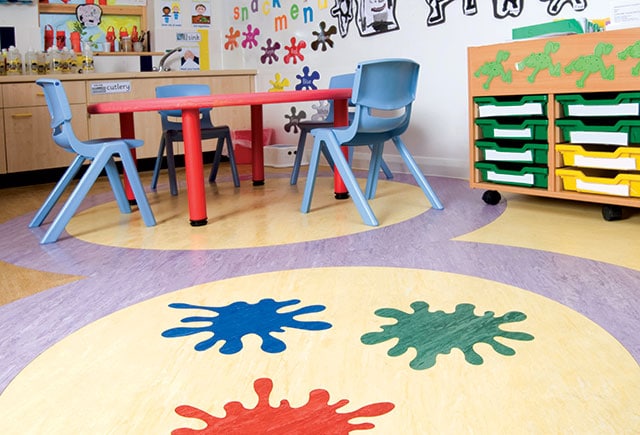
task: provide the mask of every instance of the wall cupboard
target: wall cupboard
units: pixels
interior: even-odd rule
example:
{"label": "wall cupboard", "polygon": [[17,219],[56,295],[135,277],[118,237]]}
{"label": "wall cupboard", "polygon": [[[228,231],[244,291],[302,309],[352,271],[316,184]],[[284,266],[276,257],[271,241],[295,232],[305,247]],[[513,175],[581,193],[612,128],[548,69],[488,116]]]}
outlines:
{"label": "wall cupboard", "polygon": [[[95,102],[140,98],[154,98],[156,86],[178,83],[209,83],[213,93],[221,94],[226,93],[254,92],[255,71],[232,70],[227,71],[120,73],[60,76],[72,107],[74,131],[81,139],[105,137],[119,135],[117,115],[87,115],[86,105]],[[51,139],[50,118],[42,89],[34,83],[38,76],[19,76],[0,79],[0,92],[2,104],[3,123],[0,127],[0,173],[11,173],[61,167],[65,167],[70,163],[72,156],[55,145]],[[138,158],[156,157],[161,133],[160,116],[155,112],[134,114],[136,137],[145,141],[144,146],[138,149]],[[215,123],[229,126],[233,129],[250,129],[250,109],[246,107],[214,108],[213,118]],[[202,146],[205,151],[215,149],[214,141],[205,141]],[[117,92],[104,92],[110,85],[120,85]],[[181,144],[177,144],[176,153],[182,153]]]}
{"label": "wall cupboard", "polygon": [[599,203],[603,204],[603,217],[609,221],[621,218],[621,206],[640,207],[640,35],[636,29],[516,41],[468,49],[468,67],[470,138],[470,187],[487,189],[482,198],[488,203],[496,203],[501,199],[498,190],[517,193]]}

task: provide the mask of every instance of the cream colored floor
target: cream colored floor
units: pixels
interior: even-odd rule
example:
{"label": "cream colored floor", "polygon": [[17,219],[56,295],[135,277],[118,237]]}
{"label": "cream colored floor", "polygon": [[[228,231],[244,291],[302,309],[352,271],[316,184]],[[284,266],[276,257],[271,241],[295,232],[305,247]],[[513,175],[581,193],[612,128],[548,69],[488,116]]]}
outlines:
{"label": "cream colored floor", "polygon": [[[0,434],[88,433],[160,434],[183,427],[204,429],[203,421],[183,417],[174,410],[186,404],[222,420],[236,418],[237,433],[258,433],[250,414],[225,411],[226,404],[237,400],[247,409],[256,408],[258,398],[253,386],[256,379],[272,380],[270,429],[275,430],[304,411],[313,389],[327,390],[333,403],[346,398],[349,403],[337,411],[342,413],[381,403],[393,403],[393,409],[381,415],[366,415],[357,421],[374,423],[372,434],[474,433],[478,434],[515,433],[631,434],[640,427],[638,408],[629,405],[640,403],[640,371],[637,364],[620,344],[594,323],[562,305],[521,289],[472,277],[413,269],[363,267],[306,269],[256,275],[209,283],[168,294],[130,307],[94,323],[56,344],[30,364],[0,397],[0,409],[12,418],[0,419]],[[502,330],[533,334],[533,341],[520,341],[498,336],[499,343],[514,349],[515,355],[505,357],[481,342],[473,348],[485,360],[480,366],[467,363],[460,348],[438,356],[435,367],[416,371],[408,365],[416,355],[413,349],[395,358],[386,354],[398,339],[374,345],[363,345],[361,337],[395,321],[375,315],[377,309],[390,307],[411,314],[410,303],[428,300],[431,312],[454,313],[459,303],[473,304],[477,317],[490,310],[498,317],[514,311],[526,313],[526,320],[503,324]],[[267,297],[280,301],[296,299],[302,303],[280,310],[285,313],[306,306],[319,304],[327,308],[317,313],[298,315],[296,320],[330,322],[331,328],[312,332],[289,328],[270,334],[287,343],[284,352],[270,354],[260,350],[261,341],[255,334],[242,338],[242,350],[232,355],[220,354],[220,343],[204,351],[193,350],[196,344],[211,337],[210,331],[186,337],[164,338],[161,332],[181,325],[181,319],[190,316],[212,316],[211,311],[169,309],[170,302],[222,307],[240,300],[253,304]],[[289,401],[294,410],[287,412],[278,409],[281,400]],[[206,326],[208,322],[198,322],[190,326]],[[216,433],[214,424],[207,433]]]}
{"label": "cream colored floor", "polygon": [[[315,414],[335,417],[315,419],[312,433],[345,433],[359,422],[376,426],[353,433],[400,434],[523,433],[640,434],[640,367],[626,349],[603,328],[570,308],[528,290],[477,277],[419,269],[358,266],[284,270],[204,283],[137,303],[87,325],[52,346],[30,363],[0,395],[0,410],[12,418],[0,418],[0,434],[38,434],[166,433],[186,427],[200,434],[231,421],[238,434],[259,433],[261,429],[282,427],[308,414],[313,390],[326,391],[329,405],[348,401],[327,414],[329,406],[316,409]],[[137,221],[137,214],[121,217],[113,202],[102,203],[77,215],[67,229],[72,236],[93,244],[158,250],[229,249],[309,241],[375,230],[362,224],[353,204],[316,192],[310,215],[298,213],[302,185],[291,189],[286,178],[270,178],[264,189],[252,189],[247,179],[239,190],[225,182],[208,191],[209,226],[204,236],[188,225],[185,192],[172,199],[165,188],[149,196],[160,225],[150,230]],[[640,213],[620,222],[603,222],[598,206],[506,194],[509,204],[504,214],[490,224],[453,240],[528,248],[586,258],[640,270]],[[220,353],[222,342],[199,352],[193,347],[216,334],[211,330],[184,337],[163,338],[162,332],[181,326],[208,327],[216,313],[205,309],[175,309],[168,304],[181,303],[220,308],[242,301],[253,305],[265,299],[300,301],[277,312],[283,313],[319,304],[323,309],[299,314],[294,320],[328,322],[330,328],[317,330],[291,327],[271,328],[270,336],[286,343],[284,351],[271,353],[260,350],[263,340],[256,334],[241,336],[241,350],[232,354]],[[412,347],[397,356],[388,355],[391,348],[405,343],[399,336],[375,345],[363,343],[364,334],[392,329],[398,320],[381,315],[380,308],[410,314],[413,302],[428,302],[426,318],[444,316],[454,320],[459,304],[472,304],[476,317],[498,318],[514,311],[526,315],[522,321],[501,323],[492,337],[479,340],[486,322],[466,331],[450,331],[453,350],[437,354],[435,366],[422,370],[411,369],[410,362],[421,353]],[[405,221],[430,209],[418,187],[382,181],[374,209],[385,226]],[[0,262],[4,284],[0,304],[85,277],[35,271]],[[4,207],[0,208],[0,223],[37,209],[52,186],[0,190]],[[483,363],[474,366],[464,359],[469,346],[454,339],[459,336],[469,336]],[[268,379],[274,384],[267,403],[259,403],[256,383]],[[534,340],[517,340],[501,334],[505,331],[529,333]],[[186,405],[202,412],[189,418],[177,411]],[[109,191],[107,182],[98,184],[91,194]],[[497,352],[493,346],[513,348],[513,356]],[[269,409],[268,421],[257,415],[260,407]],[[189,316],[202,316],[199,322],[182,322]],[[322,233],[310,227],[326,227],[329,220],[333,225]],[[231,405],[238,401],[245,409],[241,411]],[[269,170],[284,176],[289,170]],[[352,421],[340,415],[358,416]],[[149,174],[142,174],[146,186]]]}

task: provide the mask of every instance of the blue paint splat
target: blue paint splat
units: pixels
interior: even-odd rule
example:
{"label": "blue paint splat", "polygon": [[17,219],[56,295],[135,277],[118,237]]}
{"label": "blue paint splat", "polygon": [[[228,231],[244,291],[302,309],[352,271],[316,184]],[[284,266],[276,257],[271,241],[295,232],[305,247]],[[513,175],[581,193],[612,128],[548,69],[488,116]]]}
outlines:
{"label": "blue paint splat", "polygon": [[394,357],[404,354],[411,346],[418,352],[410,364],[411,369],[422,370],[434,367],[438,354],[449,354],[455,346],[464,353],[466,362],[475,365],[483,364],[483,359],[472,347],[479,342],[489,344],[497,352],[503,355],[515,355],[515,350],[495,340],[496,337],[525,341],[534,340],[533,336],[528,333],[505,331],[498,327],[502,324],[522,321],[527,318],[524,313],[513,311],[496,318],[494,312],[488,311],[481,316],[475,315],[473,304],[458,304],[454,313],[446,313],[442,311],[430,312],[427,302],[415,302],[410,305],[414,313],[407,313],[391,308],[384,308],[376,310],[375,314],[382,317],[396,319],[397,323],[390,325],[382,325],[382,332],[371,332],[361,336],[361,343],[370,345],[378,344],[391,339],[398,339],[398,343],[388,351],[388,355]]}
{"label": "blue paint splat", "polygon": [[224,345],[220,349],[221,354],[236,354],[242,349],[242,337],[249,334],[257,334],[262,340],[261,349],[268,353],[278,353],[286,350],[286,344],[282,341],[271,336],[271,332],[283,332],[285,327],[307,330],[321,330],[328,329],[333,325],[322,321],[310,321],[306,322],[295,320],[298,315],[323,311],[327,307],[320,305],[312,305],[293,311],[279,314],[278,310],[284,307],[301,303],[296,299],[280,302],[270,299],[263,299],[256,304],[252,304],[242,301],[235,302],[225,307],[218,307],[200,306],[183,303],[171,303],[169,307],[179,309],[196,309],[214,312],[216,316],[197,316],[184,318],[180,322],[185,323],[207,322],[208,326],[172,328],[163,332],[162,336],[167,338],[180,337],[209,332],[214,335],[210,338],[199,342],[194,348],[198,351],[203,351],[209,349],[219,341],[225,341]]}
{"label": "blue paint splat", "polygon": [[303,75],[297,74],[295,78],[299,79],[299,83],[295,86],[295,90],[316,90],[317,86],[315,85],[314,81],[319,79],[320,75],[318,71],[314,71],[310,74],[310,69],[308,66],[304,66],[302,72],[303,70]]}

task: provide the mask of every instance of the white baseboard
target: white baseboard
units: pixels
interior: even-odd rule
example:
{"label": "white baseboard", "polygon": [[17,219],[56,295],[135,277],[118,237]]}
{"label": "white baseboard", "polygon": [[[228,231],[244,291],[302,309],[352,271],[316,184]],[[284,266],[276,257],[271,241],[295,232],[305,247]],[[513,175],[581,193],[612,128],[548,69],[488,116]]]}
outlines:
{"label": "white baseboard", "polygon": [[[469,176],[469,170],[468,161],[464,161],[457,159],[418,157],[414,156],[416,162],[422,170],[425,175],[448,177],[468,180]],[[408,169],[399,155],[385,155],[384,159],[392,172],[399,173],[409,173]],[[353,167],[366,170],[369,164],[370,154],[365,152],[362,153],[354,152],[353,160]]]}

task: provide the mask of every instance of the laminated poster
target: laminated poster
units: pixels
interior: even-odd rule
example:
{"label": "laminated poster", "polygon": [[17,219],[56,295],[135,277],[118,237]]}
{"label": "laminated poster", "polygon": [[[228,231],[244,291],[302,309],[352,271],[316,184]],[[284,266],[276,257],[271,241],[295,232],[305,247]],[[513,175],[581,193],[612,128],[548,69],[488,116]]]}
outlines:
{"label": "laminated poster", "polygon": [[166,27],[179,27],[182,25],[180,20],[181,12],[181,3],[178,1],[174,1],[170,2],[162,2],[160,8],[161,6],[161,26]]}
{"label": "laminated poster", "polygon": [[211,23],[211,7],[208,1],[195,0],[192,2],[191,21],[193,27],[210,27]]}

